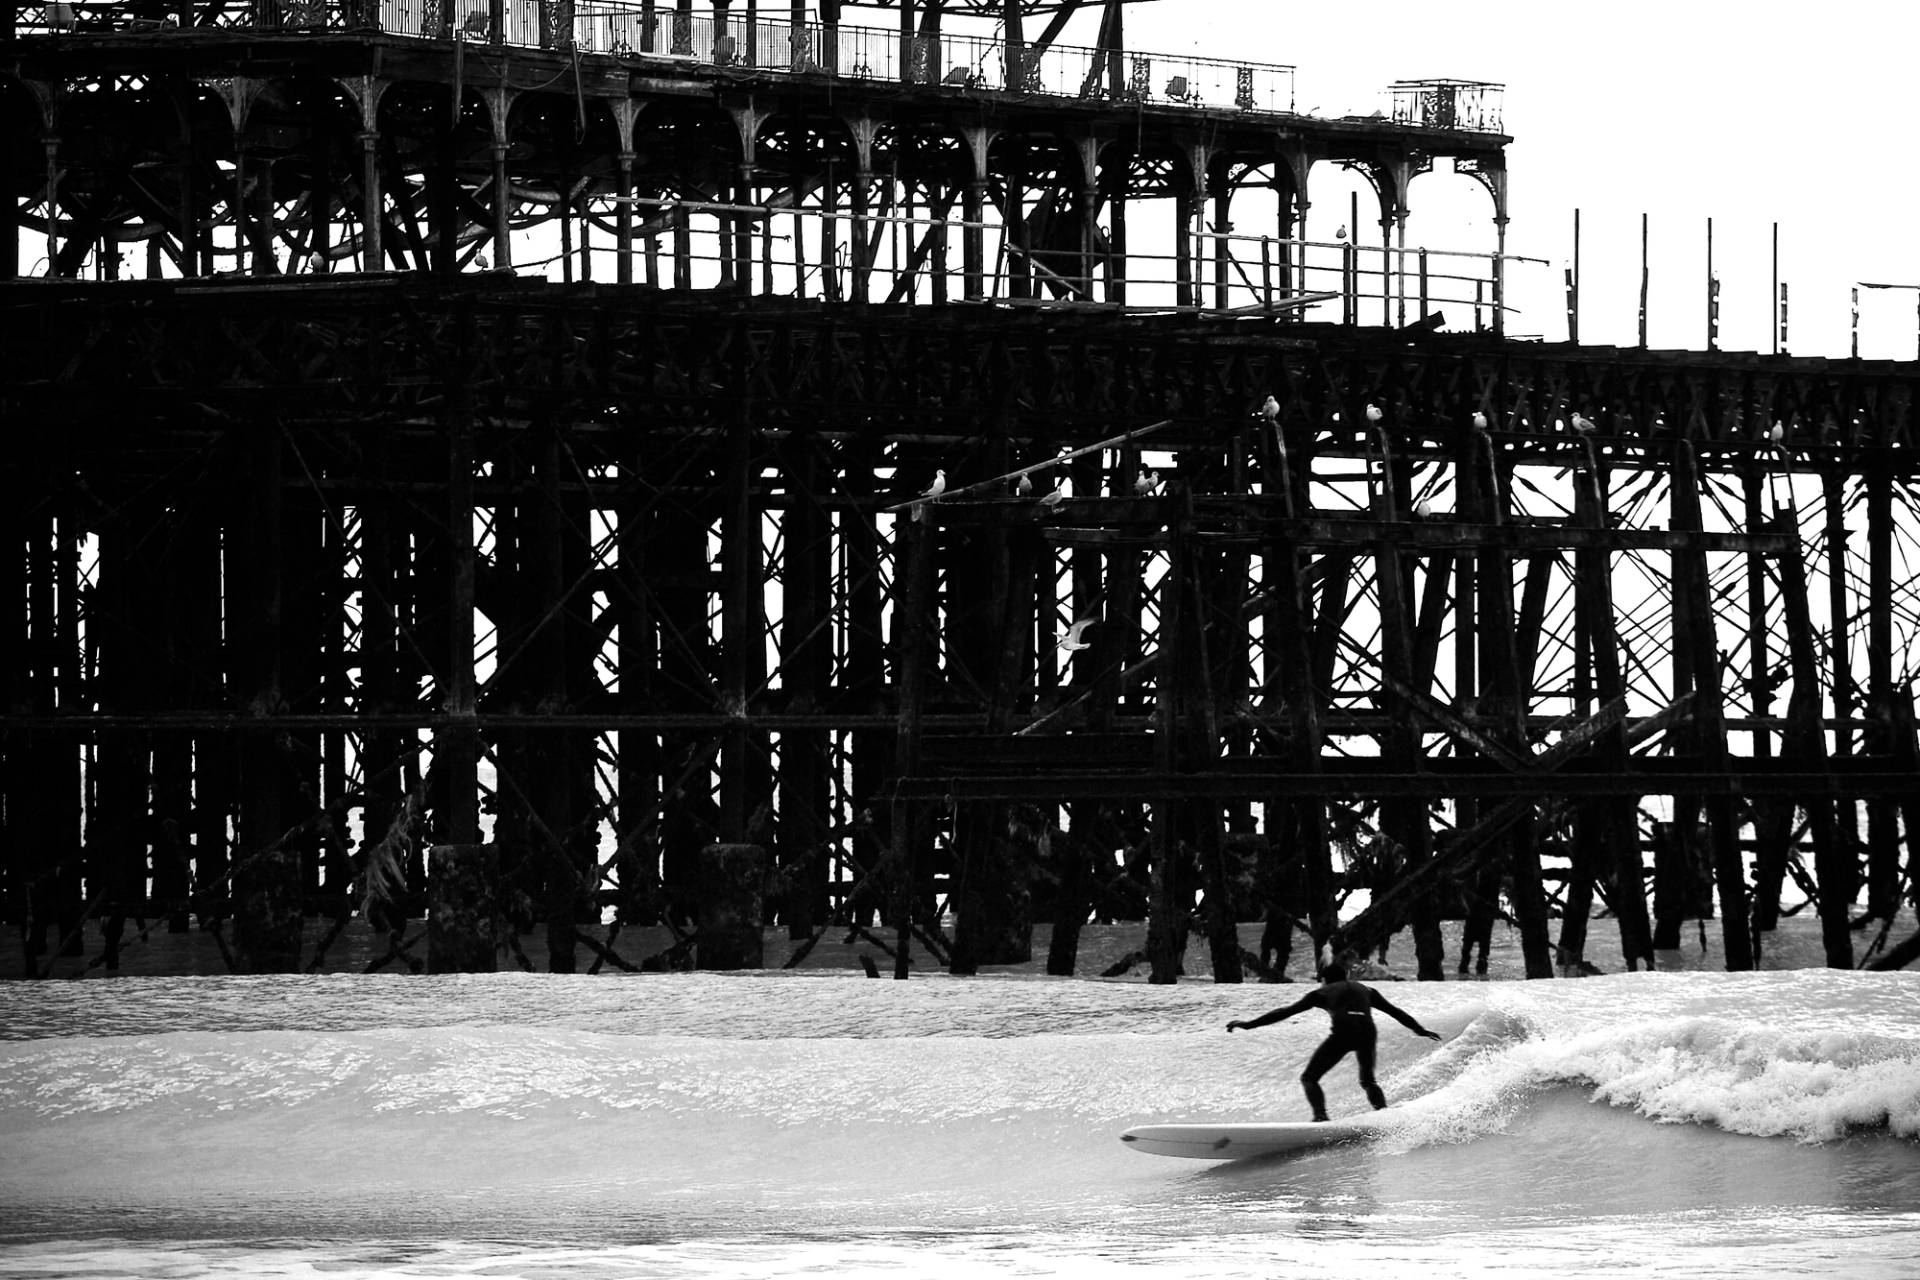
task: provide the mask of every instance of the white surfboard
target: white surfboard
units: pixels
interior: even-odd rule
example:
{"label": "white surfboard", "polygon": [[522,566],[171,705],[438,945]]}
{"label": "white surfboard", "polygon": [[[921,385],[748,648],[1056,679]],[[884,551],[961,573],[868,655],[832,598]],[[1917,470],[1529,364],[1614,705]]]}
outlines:
{"label": "white surfboard", "polygon": [[1165,1124],[1134,1127],[1120,1135],[1121,1142],[1136,1151],[1155,1155],[1223,1161],[1244,1159],[1354,1141],[1376,1134],[1383,1125],[1376,1113],[1322,1122],[1213,1123]]}

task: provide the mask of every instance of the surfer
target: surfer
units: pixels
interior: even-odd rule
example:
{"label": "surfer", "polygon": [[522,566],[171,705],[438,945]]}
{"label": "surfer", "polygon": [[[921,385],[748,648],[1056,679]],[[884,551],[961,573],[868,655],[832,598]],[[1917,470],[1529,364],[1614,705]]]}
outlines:
{"label": "surfer", "polygon": [[1254,1029],[1282,1021],[1313,1008],[1325,1009],[1332,1019],[1329,1034],[1311,1056],[1300,1078],[1316,1122],[1328,1121],[1320,1079],[1349,1052],[1355,1055],[1361,1086],[1375,1110],[1388,1106],[1374,1073],[1377,1031],[1372,1018],[1373,1008],[1385,1012],[1417,1035],[1436,1040],[1442,1038],[1368,986],[1348,979],[1344,965],[1332,961],[1321,970],[1322,985],[1293,1004],[1273,1010],[1249,1021],[1233,1020],[1226,1025],[1229,1032]]}

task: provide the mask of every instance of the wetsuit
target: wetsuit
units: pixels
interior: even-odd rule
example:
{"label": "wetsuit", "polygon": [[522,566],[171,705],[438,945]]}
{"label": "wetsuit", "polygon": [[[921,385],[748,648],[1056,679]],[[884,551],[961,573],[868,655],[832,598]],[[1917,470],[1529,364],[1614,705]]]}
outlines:
{"label": "wetsuit", "polygon": [[1318,1081],[1349,1052],[1355,1056],[1361,1086],[1374,1109],[1382,1109],[1388,1104],[1375,1078],[1377,1030],[1370,1014],[1377,1007],[1416,1034],[1434,1038],[1438,1037],[1369,986],[1355,981],[1343,979],[1326,983],[1292,1005],[1272,1011],[1249,1022],[1228,1024],[1252,1029],[1284,1020],[1314,1007],[1326,1010],[1332,1022],[1328,1035],[1311,1056],[1299,1079],[1317,1121],[1327,1121],[1324,1094]]}

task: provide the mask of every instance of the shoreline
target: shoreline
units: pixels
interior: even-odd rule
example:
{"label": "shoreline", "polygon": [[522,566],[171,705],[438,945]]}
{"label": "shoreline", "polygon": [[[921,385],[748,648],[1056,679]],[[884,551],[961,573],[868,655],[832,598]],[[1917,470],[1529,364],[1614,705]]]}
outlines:
{"label": "shoreline", "polygon": [[[144,939],[131,920],[121,943],[121,968],[110,972],[101,962],[105,947],[97,922],[82,931],[82,955],[56,957],[47,978],[68,980],[147,976],[215,976],[229,973],[214,935],[197,929],[168,934],[164,921],[151,921]],[[317,968],[308,968],[334,921],[307,919],[303,933],[301,973],[358,974],[387,952],[387,939],[357,917],[348,921]],[[1146,983],[1144,961],[1122,977],[1102,977],[1117,962],[1146,945],[1145,922],[1083,925],[1072,980]],[[826,930],[795,971],[862,973],[864,957],[883,978],[891,978],[894,957],[875,942],[893,945],[891,933],[877,929],[864,938],[839,925]],[[1494,926],[1485,975],[1458,973],[1461,921],[1444,921],[1446,981],[1521,980],[1526,976],[1518,931],[1503,921]],[[1825,968],[1817,918],[1784,918],[1779,929],[1763,937],[1760,971]],[[1682,928],[1682,948],[1656,953],[1662,971],[1723,971],[1718,920],[1688,920]],[[670,950],[676,939],[666,927],[620,927],[611,951],[634,968]],[[1370,961],[1355,974],[1371,981],[1415,980],[1412,934],[1405,929],[1391,939],[1385,964]],[[1603,974],[1624,972],[1610,918],[1593,920],[1585,959]],[[1029,962],[1011,965],[981,965],[980,974],[1045,976],[1052,926],[1035,925]],[[803,942],[789,939],[784,925],[764,930],[764,967],[747,973],[780,972]],[[1212,981],[1206,938],[1197,932],[1190,936],[1182,981]],[[12,930],[0,955],[0,980],[30,980],[18,930]],[[1305,935],[1297,932],[1285,971],[1290,982],[1312,981],[1312,955]],[[539,926],[517,939],[534,972],[547,972],[545,929]],[[1911,908],[1903,909],[1886,935],[1886,946],[1895,945],[1920,927]],[[916,940],[911,957],[912,974],[945,973],[945,967]],[[1856,966],[1885,924],[1876,920],[1853,934]],[[410,954],[425,964],[425,920],[409,920]],[[1256,921],[1239,925],[1241,947],[1258,955],[1263,925]],[[577,932],[605,947],[613,925],[585,925]],[[584,944],[576,950],[580,975],[588,974],[600,956]],[[522,970],[517,958],[504,948],[499,957],[501,972]],[[407,974],[405,964],[389,963],[376,972]],[[616,975],[626,971],[601,961],[599,975]]]}

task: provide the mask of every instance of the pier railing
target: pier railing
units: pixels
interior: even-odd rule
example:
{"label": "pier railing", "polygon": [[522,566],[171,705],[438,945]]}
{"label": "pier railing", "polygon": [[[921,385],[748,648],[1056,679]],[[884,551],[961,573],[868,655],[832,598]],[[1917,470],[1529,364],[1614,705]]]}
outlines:
{"label": "pier railing", "polygon": [[[730,18],[676,13],[632,0],[505,0],[496,16],[489,0],[265,0],[217,5],[191,0],[45,0],[0,8],[0,37],[152,34],[156,39],[219,28],[282,32],[371,31],[411,37],[578,51],[760,71],[942,86],[955,92],[980,91],[1281,114],[1297,112],[1293,66],[1136,51],[1116,55],[1094,48],[1052,44],[1036,48],[969,33],[903,37],[896,29]],[[1472,81],[1403,81],[1392,86],[1394,122],[1418,127],[1499,131],[1502,86]]]}

